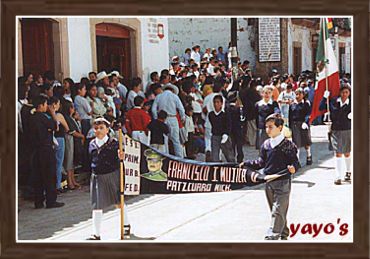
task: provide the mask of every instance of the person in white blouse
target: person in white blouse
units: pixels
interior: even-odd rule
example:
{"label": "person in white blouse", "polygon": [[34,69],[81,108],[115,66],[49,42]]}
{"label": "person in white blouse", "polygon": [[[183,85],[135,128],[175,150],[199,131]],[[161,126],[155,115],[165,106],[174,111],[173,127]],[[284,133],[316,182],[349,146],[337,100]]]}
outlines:
{"label": "person in white blouse", "polygon": [[191,56],[191,60],[192,58],[195,62],[196,63],[199,65],[200,65],[201,57],[199,51],[200,51],[200,47],[199,45],[195,45],[192,49]]}

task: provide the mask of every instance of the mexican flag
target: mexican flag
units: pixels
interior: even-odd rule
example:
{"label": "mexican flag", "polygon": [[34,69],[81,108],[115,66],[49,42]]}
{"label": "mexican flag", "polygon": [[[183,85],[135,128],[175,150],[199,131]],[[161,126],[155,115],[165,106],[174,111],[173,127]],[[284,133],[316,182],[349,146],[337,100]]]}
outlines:
{"label": "mexican flag", "polygon": [[327,111],[319,111],[319,106],[327,87],[330,92],[330,99],[339,95],[340,84],[339,77],[338,64],[334,52],[328,30],[333,27],[332,23],[332,19],[328,18],[322,18],[321,20],[318,46],[316,56],[316,61],[318,69],[316,79],[315,92],[311,115],[310,118],[310,123],[317,117],[325,113]]}

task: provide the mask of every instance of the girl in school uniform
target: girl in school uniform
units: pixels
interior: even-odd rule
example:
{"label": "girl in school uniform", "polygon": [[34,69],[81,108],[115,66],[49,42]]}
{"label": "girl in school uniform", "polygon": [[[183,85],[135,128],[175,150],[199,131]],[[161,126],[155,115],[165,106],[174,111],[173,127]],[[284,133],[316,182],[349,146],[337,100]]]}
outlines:
{"label": "girl in school uniform", "polygon": [[[95,138],[89,143],[89,152],[91,159],[91,167],[92,171],[90,185],[90,194],[92,207],[93,231],[93,235],[87,240],[101,240],[101,226],[103,215],[103,210],[109,207],[120,203],[120,170],[120,160],[124,158],[124,153],[119,151],[119,144],[117,140],[109,136],[109,131],[110,123],[104,118],[98,118],[94,120]],[[124,219],[125,217],[125,236],[130,235],[130,227],[125,210]]]}
{"label": "girl in school uniform", "polygon": [[[335,180],[333,184],[340,185],[345,171],[346,173],[344,179],[346,181],[351,181],[351,121],[352,117],[351,110],[351,100],[350,96],[351,92],[351,87],[347,84],[342,84],[340,91],[340,97],[332,97],[329,102],[330,116],[332,122],[331,129],[332,133],[331,138],[332,145],[335,152],[336,162],[336,175]],[[325,91],[324,96],[320,104],[319,110],[327,110],[327,99],[330,95],[330,91]]]}
{"label": "girl in school uniform", "polygon": [[305,100],[305,94],[303,88],[298,88],[295,92],[296,97],[294,102],[290,104],[289,109],[289,127],[292,131],[292,140],[296,145],[298,149],[298,158],[299,156],[299,148],[304,147],[307,153],[307,158],[306,165],[312,165],[311,144],[312,144],[309,124],[310,106],[309,101]]}
{"label": "girl in school uniform", "polygon": [[256,149],[258,149],[259,150],[264,141],[269,138],[266,132],[265,127],[265,121],[268,116],[275,113],[279,113],[280,115],[280,111],[279,106],[277,102],[272,100],[272,90],[270,86],[265,86],[263,89],[262,100],[256,103],[255,107],[256,111],[256,122],[257,128],[256,145]]}

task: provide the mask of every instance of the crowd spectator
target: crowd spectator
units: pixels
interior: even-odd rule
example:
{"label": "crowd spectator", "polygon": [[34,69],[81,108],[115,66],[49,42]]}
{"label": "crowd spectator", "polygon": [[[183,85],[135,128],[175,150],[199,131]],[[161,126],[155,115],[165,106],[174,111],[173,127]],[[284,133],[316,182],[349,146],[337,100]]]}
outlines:
{"label": "crowd spectator", "polygon": [[[93,70],[76,82],[69,78],[64,78],[61,85],[52,71],[46,71],[43,75],[28,73],[18,79],[18,131],[20,143],[20,157],[19,166],[23,184],[33,188],[24,188],[25,194],[36,195],[35,207],[42,208],[45,200],[48,207],[63,206],[56,202],[55,192],[62,193],[63,170],[65,171],[68,189],[73,190],[80,186],[75,177],[76,170],[91,172],[87,149],[89,142],[95,138],[95,130],[92,126],[95,119],[103,118],[113,126],[118,125],[131,137],[162,152],[191,159],[203,159],[198,153],[203,153],[206,161],[219,161],[224,158],[230,162],[240,162],[244,160],[243,148],[246,144],[259,149],[267,138],[265,120],[269,115],[281,113],[286,125],[291,129],[294,143],[299,147],[305,148],[307,155],[307,166],[312,162],[308,121],[315,92],[315,79],[313,73],[304,70],[300,75],[285,74],[281,77],[276,69],[272,69],[269,74],[255,76],[252,64],[248,60],[238,61],[238,77],[233,79],[230,67],[230,51],[225,53],[221,45],[217,50],[210,47],[205,48],[205,54],[201,53],[199,44],[171,58],[169,64],[160,71],[150,71],[150,78],[145,78],[145,89],[143,89],[143,81],[140,77],[124,78],[118,70],[94,72]],[[336,141],[348,141],[348,127],[338,126],[340,120],[335,116],[344,110],[348,102],[345,95],[340,103],[336,98],[331,104],[338,112],[332,114],[336,119],[334,128]],[[338,157],[344,155],[347,162],[349,154],[348,143],[336,143],[338,159],[337,171],[343,172],[342,160]],[[341,79],[343,84],[349,85],[350,76],[346,75]],[[123,83],[123,79],[130,82],[128,89]],[[109,135],[114,135],[114,131],[110,130]],[[349,121],[342,120],[347,126]],[[315,123],[321,123],[320,117]]]}

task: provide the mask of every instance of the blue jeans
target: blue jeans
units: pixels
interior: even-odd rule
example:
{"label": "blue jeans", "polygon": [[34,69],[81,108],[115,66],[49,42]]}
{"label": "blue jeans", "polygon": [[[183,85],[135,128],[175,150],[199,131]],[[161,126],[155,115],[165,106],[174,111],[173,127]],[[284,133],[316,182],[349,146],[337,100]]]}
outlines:
{"label": "blue jeans", "polygon": [[183,148],[180,142],[179,127],[178,121],[176,117],[167,117],[166,122],[165,122],[169,127],[169,138],[172,142],[173,143],[175,156],[177,156],[183,158],[184,156]]}
{"label": "blue jeans", "polygon": [[65,139],[61,137],[59,137],[55,139],[57,139],[58,145],[56,148],[56,180],[57,178],[56,184],[56,188],[59,189],[61,188],[62,174],[63,163],[65,150]]}

